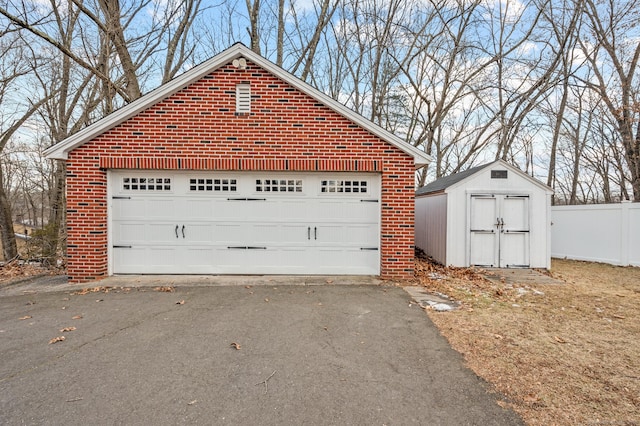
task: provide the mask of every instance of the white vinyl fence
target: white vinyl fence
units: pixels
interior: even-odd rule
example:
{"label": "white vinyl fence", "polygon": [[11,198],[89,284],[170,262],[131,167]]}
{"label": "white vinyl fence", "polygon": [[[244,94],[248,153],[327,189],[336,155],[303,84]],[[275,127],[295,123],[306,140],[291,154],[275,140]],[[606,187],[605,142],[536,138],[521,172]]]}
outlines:
{"label": "white vinyl fence", "polygon": [[629,265],[640,266],[640,203],[622,203],[615,204],[568,206],[552,206],[551,211],[551,257],[593,261],[625,266]]}

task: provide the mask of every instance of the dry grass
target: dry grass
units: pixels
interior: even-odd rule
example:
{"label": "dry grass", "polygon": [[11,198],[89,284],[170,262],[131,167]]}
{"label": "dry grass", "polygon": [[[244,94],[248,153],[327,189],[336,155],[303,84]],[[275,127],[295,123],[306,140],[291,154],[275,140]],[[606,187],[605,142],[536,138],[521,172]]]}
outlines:
{"label": "dry grass", "polygon": [[[507,396],[510,405],[529,425],[554,425],[599,424],[640,425],[640,268],[625,268],[602,264],[562,260],[553,260],[552,276],[566,282],[561,285],[509,286],[489,282],[466,270],[437,267],[423,260],[417,260],[418,275],[422,285],[449,295],[464,303],[461,310],[443,313],[429,311],[430,317],[456,350],[463,354],[469,367]],[[432,279],[443,275],[446,279]]]}
{"label": "dry grass", "polygon": [[57,269],[44,267],[38,264],[32,264],[26,263],[17,259],[11,261],[4,264],[0,265],[0,285],[5,284],[26,278],[44,275],[52,275],[61,273],[61,271]]}

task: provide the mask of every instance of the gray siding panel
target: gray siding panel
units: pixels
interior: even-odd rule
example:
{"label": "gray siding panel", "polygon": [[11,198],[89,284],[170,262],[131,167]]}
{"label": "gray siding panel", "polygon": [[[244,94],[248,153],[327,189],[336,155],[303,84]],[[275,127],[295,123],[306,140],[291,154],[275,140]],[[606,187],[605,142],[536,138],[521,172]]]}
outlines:
{"label": "gray siding panel", "polygon": [[437,195],[416,198],[416,219],[415,223],[416,237],[416,246],[439,262],[446,265],[446,250],[447,208],[447,194],[439,194]]}

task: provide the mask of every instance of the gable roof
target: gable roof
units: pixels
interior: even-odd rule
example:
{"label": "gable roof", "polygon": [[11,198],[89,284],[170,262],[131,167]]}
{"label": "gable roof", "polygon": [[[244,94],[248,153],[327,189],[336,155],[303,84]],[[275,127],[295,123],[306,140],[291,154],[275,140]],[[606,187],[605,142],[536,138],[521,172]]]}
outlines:
{"label": "gable roof", "polygon": [[301,92],[315,99],[342,116],[414,158],[414,164],[416,168],[426,165],[431,161],[431,157],[422,151],[404,141],[400,138],[365,118],[256,53],[239,42],[224,51],[184,73],[136,100],[128,104],[43,151],[47,158],[66,160],[69,152],[161,101],[181,90],[219,68],[241,57],[250,61],[284,81]]}
{"label": "gable roof", "polygon": [[418,196],[442,192],[451,187],[463,181],[482,170],[490,166],[499,165],[506,168],[548,191],[552,192],[551,188],[513,166],[500,159],[495,161],[471,168],[461,172],[442,177],[417,190],[415,195]]}

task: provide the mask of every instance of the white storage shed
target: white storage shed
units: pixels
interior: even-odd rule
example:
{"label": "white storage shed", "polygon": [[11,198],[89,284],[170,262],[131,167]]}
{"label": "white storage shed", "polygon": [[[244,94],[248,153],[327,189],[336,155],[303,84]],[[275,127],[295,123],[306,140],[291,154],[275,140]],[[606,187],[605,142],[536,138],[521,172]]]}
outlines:
{"label": "white storage shed", "polygon": [[550,268],[550,207],[553,191],[549,187],[502,160],[493,162],[441,178],[416,191],[415,222],[416,246],[443,265],[463,267],[472,266],[511,268]]}

